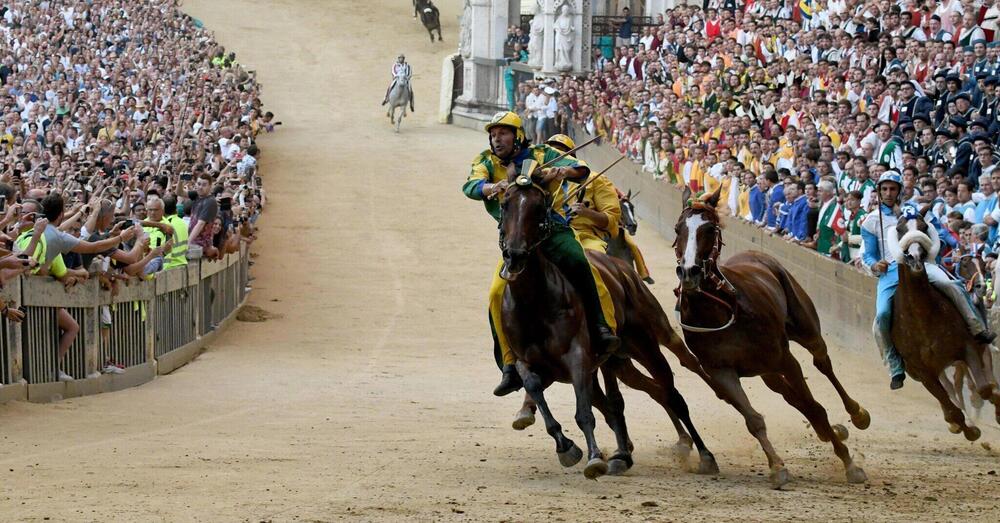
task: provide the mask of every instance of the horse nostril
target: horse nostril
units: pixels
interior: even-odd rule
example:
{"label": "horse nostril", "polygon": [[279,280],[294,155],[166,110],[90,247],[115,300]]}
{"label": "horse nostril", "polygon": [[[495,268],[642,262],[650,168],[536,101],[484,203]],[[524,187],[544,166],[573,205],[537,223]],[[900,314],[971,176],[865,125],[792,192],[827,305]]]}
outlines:
{"label": "horse nostril", "polygon": [[685,276],[685,270],[682,266],[678,265],[676,268],[676,273],[679,279],[683,280]]}
{"label": "horse nostril", "polygon": [[699,266],[694,266],[690,269],[689,270],[690,276],[694,277],[695,276],[699,275],[701,272],[701,267]]}

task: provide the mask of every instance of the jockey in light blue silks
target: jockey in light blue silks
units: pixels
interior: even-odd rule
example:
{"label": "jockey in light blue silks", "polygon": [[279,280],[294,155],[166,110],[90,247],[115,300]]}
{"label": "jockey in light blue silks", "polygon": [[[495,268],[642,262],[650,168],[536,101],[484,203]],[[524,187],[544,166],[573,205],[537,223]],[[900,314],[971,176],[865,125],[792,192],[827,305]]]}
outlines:
{"label": "jockey in light blue silks", "polygon": [[[919,211],[913,204],[897,205],[902,183],[900,175],[894,171],[887,171],[878,179],[877,188],[880,198],[879,210],[881,217],[875,212],[867,214],[862,224],[863,262],[878,278],[876,312],[873,328],[873,334],[891,374],[891,390],[903,387],[905,365],[891,340],[892,302],[899,281],[897,261],[893,253],[899,241],[895,229],[899,220],[917,218]],[[936,264],[941,226],[936,218],[930,217],[928,232],[931,242],[925,268],[930,283],[951,299],[977,341],[989,344],[995,337],[976,312],[970,298],[959,281],[952,278]]]}

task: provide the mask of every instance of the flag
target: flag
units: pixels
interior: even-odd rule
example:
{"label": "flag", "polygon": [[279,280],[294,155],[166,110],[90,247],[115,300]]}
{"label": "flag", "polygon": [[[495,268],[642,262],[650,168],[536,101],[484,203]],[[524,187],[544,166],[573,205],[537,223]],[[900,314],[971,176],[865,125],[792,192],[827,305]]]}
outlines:
{"label": "flag", "polygon": [[843,235],[847,231],[846,222],[846,218],[843,211],[843,207],[841,205],[837,205],[833,213],[827,226],[832,229],[837,236]]}
{"label": "flag", "polygon": [[795,21],[806,21],[811,20],[813,12],[812,0],[799,0],[798,7],[799,19]]}

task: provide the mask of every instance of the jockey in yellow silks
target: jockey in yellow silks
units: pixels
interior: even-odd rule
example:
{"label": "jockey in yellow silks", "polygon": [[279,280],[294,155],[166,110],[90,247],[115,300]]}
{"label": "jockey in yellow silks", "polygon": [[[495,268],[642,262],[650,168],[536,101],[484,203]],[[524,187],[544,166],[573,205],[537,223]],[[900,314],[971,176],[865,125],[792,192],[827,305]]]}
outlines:
{"label": "jockey in yellow silks", "polygon": [[[587,178],[592,181],[574,197],[570,203],[573,214],[570,224],[584,248],[607,253],[609,242],[620,235],[625,245],[631,253],[635,263],[636,270],[640,277],[649,283],[653,283],[641,252],[632,237],[620,227],[622,216],[621,201],[624,196],[607,177],[592,174]],[[559,134],[548,139],[545,143],[563,153],[576,147],[574,141],[566,135]]]}
{"label": "jockey in yellow silks", "polygon": [[[549,214],[551,234],[539,247],[549,261],[558,266],[579,294],[583,303],[595,350],[600,354],[617,350],[621,340],[615,335],[616,322],[614,305],[600,274],[589,263],[580,244],[569,225],[570,204],[565,198],[567,190],[578,182],[583,182],[591,173],[585,163],[571,156],[566,156],[551,165],[546,177],[551,178],[546,188],[553,196],[553,206]],[[483,201],[486,210],[497,222],[502,218],[499,200],[511,174],[520,172],[523,161],[533,160],[540,165],[556,159],[562,153],[547,145],[530,146],[526,139],[520,117],[514,112],[500,112],[485,127],[490,136],[490,149],[483,151],[473,160],[471,170],[463,187],[464,194],[471,199]],[[503,329],[501,319],[502,299],[506,283],[501,274],[503,263],[502,259],[494,274],[489,293],[489,318],[503,376],[493,393],[501,397],[522,388],[521,380],[514,366],[516,360]]]}

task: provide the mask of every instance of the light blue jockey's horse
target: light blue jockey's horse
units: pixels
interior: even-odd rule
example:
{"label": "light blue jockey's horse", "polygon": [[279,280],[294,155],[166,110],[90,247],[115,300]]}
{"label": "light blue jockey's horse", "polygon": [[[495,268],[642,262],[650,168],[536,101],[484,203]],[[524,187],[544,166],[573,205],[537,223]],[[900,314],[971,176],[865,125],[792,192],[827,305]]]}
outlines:
{"label": "light blue jockey's horse", "polygon": [[[410,85],[410,79],[403,77],[399,77],[395,81],[389,93],[388,102],[389,107],[387,114],[397,133],[399,131],[402,120],[406,115],[407,107],[410,103],[411,96]],[[402,110],[397,114],[397,108]]]}

